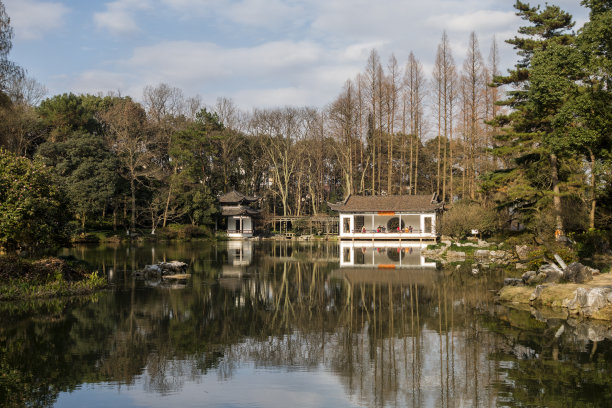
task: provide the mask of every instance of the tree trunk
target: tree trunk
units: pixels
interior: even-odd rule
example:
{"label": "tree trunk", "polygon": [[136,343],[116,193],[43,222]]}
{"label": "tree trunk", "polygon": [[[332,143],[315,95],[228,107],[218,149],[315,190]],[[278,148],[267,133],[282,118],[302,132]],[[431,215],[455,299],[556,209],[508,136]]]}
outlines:
{"label": "tree trunk", "polygon": [[558,175],[558,168],[557,157],[555,153],[551,153],[550,157],[551,165],[551,175],[553,190],[553,203],[555,218],[555,225],[556,229],[555,236],[557,240],[564,235],[563,223],[561,213],[561,200],[559,184]]}
{"label": "tree trunk", "polygon": [[130,229],[132,232],[132,234],[135,230],[136,210],[135,186],[134,177],[132,176],[130,180],[131,200],[131,212]]}
{"label": "tree trunk", "polygon": [[594,230],[595,226],[596,201],[596,181],[597,183],[595,169],[596,161],[595,157],[591,149],[589,149],[589,153],[591,162],[591,170],[590,168],[591,174],[591,209],[589,215],[589,228]]}

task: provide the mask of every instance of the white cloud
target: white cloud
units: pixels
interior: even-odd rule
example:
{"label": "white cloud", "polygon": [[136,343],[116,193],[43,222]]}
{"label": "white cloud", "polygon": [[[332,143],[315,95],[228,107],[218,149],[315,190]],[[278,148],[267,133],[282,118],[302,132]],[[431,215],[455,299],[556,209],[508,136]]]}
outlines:
{"label": "white cloud", "polygon": [[315,43],[282,41],[266,43],[255,47],[227,49],[211,43],[203,42],[180,41],[178,42],[165,42],[135,49],[132,57],[125,62],[126,66],[140,71],[144,70],[153,81],[160,81],[182,83],[196,80],[201,81],[210,81],[222,79],[226,79],[266,77],[277,79],[272,76],[282,73],[286,75],[299,72],[304,66],[317,63],[320,59],[322,50]]}
{"label": "white cloud", "polygon": [[510,11],[506,12],[487,10],[478,10],[473,12],[464,14],[445,14],[433,15],[427,19],[427,23],[441,30],[444,29],[451,31],[468,33],[472,31],[481,32],[486,32],[503,29],[510,27],[515,26],[518,20],[514,12]]}
{"label": "white cloud", "polygon": [[100,70],[90,70],[81,73],[76,78],[71,80],[69,86],[72,92],[91,94],[105,93],[109,91],[113,91],[130,92],[134,90],[129,88],[136,79],[131,74],[111,72]]}
{"label": "white cloud", "polygon": [[4,0],[7,13],[11,20],[11,24],[15,31],[16,39],[32,40],[41,38],[46,33],[62,26],[64,18],[69,11],[67,7],[60,3],[56,2],[48,2],[32,0]]}
{"label": "white cloud", "polygon": [[135,11],[150,8],[150,0],[118,0],[106,4],[106,11],[94,13],[93,20],[98,28],[107,29],[113,34],[118,36],[128,34],[139,31],[140,29],[133,15]]}

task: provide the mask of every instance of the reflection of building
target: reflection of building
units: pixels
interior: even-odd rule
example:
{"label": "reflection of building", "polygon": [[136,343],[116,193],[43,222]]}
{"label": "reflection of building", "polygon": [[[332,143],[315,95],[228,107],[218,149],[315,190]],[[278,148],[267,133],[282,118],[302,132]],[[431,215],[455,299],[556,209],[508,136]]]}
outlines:
{"label": "reflection of building", "polygon": [[226,219],[227,233],[230,238],[245,238],[253,236],[254,226],[253,217],[258,216],[261,211],[252,207],[259,199],[254,197],[249,197],[237,192],[235,190],[223,195],[218,199],[221,206],[222,214]]}
{"label": "reflection of building", "polygon": [[339,212],[340,222],[340,239],[397,240],[437,240],[436,223],[437,216],[443,209],[443,203],[439,202],[436,194],[433,195],[375,196],[350,196],[343,202],[331,206],[332,209]]}
{"label": "reflection of building", "polygon": [[220,284],[227,289],[235,290],[239,290],[241,287],[243,277],[248,274],[248,266],[250,266],[252,262],[253,252],[253,242],[247,240],[245,241],[229,241],[227,244],[227,263],[223,264],[220,280]]}
{"label": "reflection of building", "polygon": [[410,244],[398,245],[397,241],[386,242],[378,241],[371,243],[363,241],[353,243],[351,242],[340,242],[340,249],[341,254],[340,261],[341,268],[349,267],[354,268],[369,268],[388,269],[411,268],[436,268],[436,262],[425,262],[425,258],[421,253],[422,245],[416,244]]}

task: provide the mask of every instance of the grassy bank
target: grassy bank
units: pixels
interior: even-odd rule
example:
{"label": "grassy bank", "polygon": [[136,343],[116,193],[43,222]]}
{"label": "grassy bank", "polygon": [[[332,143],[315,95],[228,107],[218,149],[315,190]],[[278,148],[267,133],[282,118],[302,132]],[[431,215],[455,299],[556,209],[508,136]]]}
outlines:
{"label": "grassy bank", "polygon": [[156,229],[155,234],[151,234],[151,230],[139,229],[128,235],[126,230],[108,230],[76,231],[71,237],[71,242],[77,244],[116,243],[134,241],[187,241],[203,239],[207,240],[222,239],[209,228],[205,226],[198,226],[178,224],[170,224],[168,227]]}
{"label": "grassy bank", "polygon": [[51,257],[38,260],[30,260],[21,258],[17,256],[0,256],[0,301],[15,300],[21,300],[90,294],[105,287],[107,283],[105,279],[98,276],[97,272],[89,270],[83,263],[74,259],[63,259]]}

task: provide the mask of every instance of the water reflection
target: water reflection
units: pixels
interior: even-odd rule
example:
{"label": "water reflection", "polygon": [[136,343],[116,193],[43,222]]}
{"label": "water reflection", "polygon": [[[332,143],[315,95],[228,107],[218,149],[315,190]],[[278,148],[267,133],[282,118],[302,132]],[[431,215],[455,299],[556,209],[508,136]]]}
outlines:
{"label": "water reflection", "polygon": [[350,242],[344,241],[340,243],[340,251],[342,255],[340,262],[340,267],[362,267],[369,268],[374,267],[379,269],[420,268],[436,268],[436,262],[426,262],[425,257],[421,255],[421,251],[426,245],[392,242]]}
{"label": "water reflection", "polygon": [[[579,404],[603,405],[611,388],[596,393],[587,391],[608,385],[612,372],[606,363],[612,359],[609,339],[581,339],[568,327],[563,335],[555,337],[561,320],[536,320],[529,314],[496,307],[491,294],[500,286],[503,275],[493,270],[476,278],[464,269],[441,270],[423,265],[419,255],[387,247],[383,254],[366,247],[367,258],[380,256],[396,269],[341,264],[345,248],[337,244],[254,243],[250,242],[212,245],[193,242],[186,245],[78,248],[66,250],[99,266],[112,279],[114,290],[99,294],[92,302],[52,304],[35,312],[3,308],[0,332],[0,406],[68,405],[87,400],[89,406],[113,400],[120,406],[202,406],[286,406],[288,401],[297,406],[401,406],[418,407],[507,406]],[[190,263],[191,281],[177,290],[163,285],[152,287],[133,277],[133,272],[152,262],[177,259]],[[354,260],[362,247],[350,247]]]}

